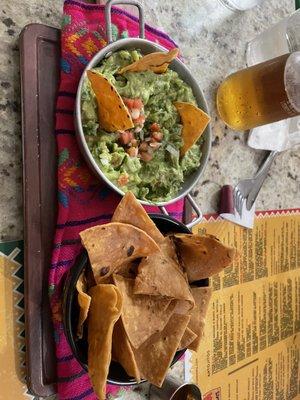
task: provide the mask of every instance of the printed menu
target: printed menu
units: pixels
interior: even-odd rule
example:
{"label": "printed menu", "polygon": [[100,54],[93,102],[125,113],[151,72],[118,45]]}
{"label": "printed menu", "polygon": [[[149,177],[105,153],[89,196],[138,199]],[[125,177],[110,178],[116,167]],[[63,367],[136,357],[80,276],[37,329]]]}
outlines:
{"label": "printed menu", "polygon": [[24,273],[23,268],[23,241],[0,242],[0,380],[1,384],[0,393],[0,400],[5,400],[12,399],[16,400],[29,399],[34,399],[27,389],[25,381],[25,337],[24,314],[24,290],[23,277]]}
{"label": "printed menu", "polygon": [[237,248],[239,252],[239,259],[231,266],[211,279],[213,292],[206,320],[205,334],[197,354],[190,355],[186,364],[187,378],[198,383],[203,395],[203,400],[285,400],[300,399],[300,209],[257,213],[253,230],[246,229],[214,216],[209,217],[195,228],[195,231],[216,235],[222,241]]}

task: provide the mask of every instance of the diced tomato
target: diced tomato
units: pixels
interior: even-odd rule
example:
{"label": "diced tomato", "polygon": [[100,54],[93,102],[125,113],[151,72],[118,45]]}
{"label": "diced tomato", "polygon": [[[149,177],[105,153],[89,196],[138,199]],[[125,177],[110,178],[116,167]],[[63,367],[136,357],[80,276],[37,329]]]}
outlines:
{"label": "diced tomato", "polygon": [[142,142],[139,147],[140,152],[146,152],[148,149],[148,144],[146,142]]}
{"label": "diced tomato", "polygon": [[150,129],[152,132],[156,132],[160,131],[160,126],[159,124],[155,122],[156,123],[152,123],[152,126],[151,124]]}
{"label": "diced tomato", "polygon": [[141,109],[143,107],[143,103],[141,99],[139,98],[135,98],[134,101],[133,106],[134,104],[134,108]]}
{"label": "diced tomato", "polygon": [[130,147],[130,148],[126,150],[127,154],[131,157],[136,157],[138,154],[138,148],[136,147]]}
{"label": "diced tomato", "polygon": [[126,106],[130,109],[131,109],[133,108],[134,100],[134,99],[127,98],[123,97],[123,100]]}
{"label": "diced tomato", "polygon": [[121,144],[126,145],[134,138],[133,133],[130,131],[120,131],[120,135],[119,140]]}
{"label": "diced tomato", "polygon": [[153,154],[150,152],[141,152],[140,155],[140,157],[143,161],[148,162],[153,158]]}
{"label": "diced tomato", "polygon": [[119,186],[124,186],[128,183],[129,179],[129,177],[127,173],[124,173],[120,175],[117,182],[118,182]]}
{"label": "diced tomato", "polygon": [[145,117],[144,115],[140,115],[138,118],[133,120],[136,125],[143,125],[145,121]]}
{"label": "diced tomato", "polygon": [[143,108],[143,104],[141,99],[139,98],[134,98],[134,99],[123,97],[123,100],[126,106],[130,109],[137,109],[139,110]]}
{"label": "diced tomato", "polygon": [[163,133],[161,132],[155,132],[157,131],[153,132],[152,131],[151,136],[155,141],[159,142],[161,141],[163,137]]}

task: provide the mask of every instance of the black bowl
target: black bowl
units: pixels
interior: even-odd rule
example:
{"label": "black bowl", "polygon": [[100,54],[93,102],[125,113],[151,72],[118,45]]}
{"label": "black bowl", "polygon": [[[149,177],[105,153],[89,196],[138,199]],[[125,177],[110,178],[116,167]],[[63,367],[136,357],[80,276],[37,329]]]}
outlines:
{"label": "black bowl", "polygon": [[[87,252],[84,250],[78,257],[74,265],[71,269],[64,287],[63,310],[63,320],[65,333],[71,348],[75,357],[83,367],[83,368],[87,370],[87,359],[88,349],[86,325],[85,323],[83,338],[79,340],[76,336],[77,325],[79,313],[79,309],[77,299],[76,283],[82,271],[89,263]],[[170,217],[162,214],[150,214],[150,216],[158,228],[163,234],[174,233],[192,233],[185,225]],[[112,361],[110,367],[108,378],[108,383],[120,385],[133,385],[138,383],[126,373],[119,363]],[[172,365],[184,354],[185,350],[181,350],[176,353],[173,360]],[[207,283],[199,281],[199,286],[202,285],[206,286]]]}

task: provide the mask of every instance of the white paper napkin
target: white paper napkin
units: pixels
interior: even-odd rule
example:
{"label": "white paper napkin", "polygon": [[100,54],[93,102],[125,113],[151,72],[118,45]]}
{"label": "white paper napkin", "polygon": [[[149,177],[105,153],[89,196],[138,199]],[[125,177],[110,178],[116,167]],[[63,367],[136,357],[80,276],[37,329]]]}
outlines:
{"label": "white paper napkin", "polygon": [[246,205],[246,200],[243,205],[242,210],[241,217],[236,210],[234,210],[234,214],[228,213],[223,213],[219,215],[224,219],[232,222],[239,225],[247,228],[252,229],[254,224],[255,210],[255,202],[254,204],[251,209],[252,210],[247,210]]}
{"label": "white paper napkin", "polygon": [[283,151],[299,145],[300,145],[300,117],[296,117],[266,125],[258,127],[253,129],[249,132],[248,141],[248,145],[253,148],[256,149],[275,151]]}

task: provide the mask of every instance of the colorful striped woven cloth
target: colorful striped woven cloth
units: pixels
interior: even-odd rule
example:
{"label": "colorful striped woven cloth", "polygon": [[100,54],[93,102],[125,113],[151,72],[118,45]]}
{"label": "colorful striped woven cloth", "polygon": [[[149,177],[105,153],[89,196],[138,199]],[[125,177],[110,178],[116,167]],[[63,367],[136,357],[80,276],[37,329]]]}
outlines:
{"label": "colorful striped woven cloth", "polygon": [[[79,238],[79,232],[89,227],[110,221],[111,216],[120,199],[120,197],[97,179],[93,175],[85,164],[79,151],[74,133],[73,113],[77,86],[81,74],[85,66],[97,51],[106,45],[105,35],[104,6],[88,4],[71,0],[66,0],[64,4],[64,11],[61,42],[61,79],[57,101],[55,134],[57,139],[58,159],[58,194],[59,208],[52,260],[49,272],[49,291],[54,327],[57,360],[58,392],[59,399],[64,400],[96,399],[88,375],[74,357],[64,334],[62,321],[61,298],[66,275],[82,248]],[[135,17],[115,7],[112,11],[113,35],[115,39],[131,36],[138,36],[138,22]],[[146,39],[159,43],[168,49],[174,47],[175,43],[165,34],[150,26],[146,26]],[[167,208],[169,212],[175,218],[181,219],[182,215],[183,204],[181,201]],[[108,398],[114,398],[114,394],[119,393],[121,387],[109,385],[107,389]],[[157,212],[157,208],[147,208],[147,211]]]}

